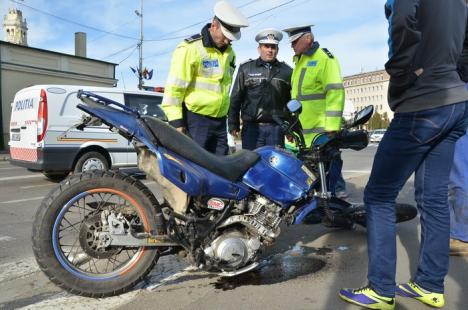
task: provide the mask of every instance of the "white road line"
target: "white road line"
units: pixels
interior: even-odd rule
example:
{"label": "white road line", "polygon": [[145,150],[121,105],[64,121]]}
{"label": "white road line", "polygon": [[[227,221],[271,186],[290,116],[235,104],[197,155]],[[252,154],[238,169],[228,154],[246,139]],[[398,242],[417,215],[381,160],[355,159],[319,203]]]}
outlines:
{"label": "white road line", "polygon": [[153,291],[163,285],[171,283],[179,278],[188,274],[187,264],[178,260],[172,256],[165,256],[160,259],[155,267],[146,279],[145,284],[142,282],[137,285],[134,290],[121,295],[112,297],[95,299],[77,296],[64,292],[59,293],[52,296],[45,300],[18,309],[48,309],[52,310],[61,309],[115,309],[129,302],[136,297],[143,290]]}
{"label": "white road line", "polygon": [[15,169],[20,170],[24,168],[19,167],[3,167],[1,168],[0,169],[1,170],[13,170]]}
{"label": "white road line", "polygon": [[10,177],[6,177],[0,178],[0,181],[19,180],[20,179],[40,178],[44,178],[44,175],[40,174],[36,174],[38,175],[26,175]]}
{"label": "white road line", "polygon": [[23,189],[27,189],[43,187],[56,186],[58,185],[55,183],[50,183],[48,184],[33,185],[27,186],[22,186],[19,188]]}
{"label": "white road line", "polygon": [[370,174],[371,171],[369,170],[344,170],[341,172],[346,173],[355,173]]}
{"label": "white road line", "polygon": [[7,280],[11,281],[16,279],[30,275],[38,271],[39,268],[34,258],[32,257],[16,262],[13,262],[0,265],[0,282]]}
{"label": "white road line", "polygon": [[0,242],[6,242],[15,240],[15,238],[8,236],[0,236]]}
{"label": "white road line", "polygon": [[34,310],[38,309],[45,310],[68,309],[115,309],[129,302],[137,296],[140,291],[139,290],[135,290],[118,296],[103,298],[89,298],[68,294],[70,293],[62,292],[54,295],[43,301],[19,308],[25,310]]}
{"label": "white road line", "polygon": [[1,202],[0,203],[3,204],[15,203],[22,202],[38,200],[42,200],[45,196],[42,196],[38,197],[34,197],[25,199],[13,200]]}

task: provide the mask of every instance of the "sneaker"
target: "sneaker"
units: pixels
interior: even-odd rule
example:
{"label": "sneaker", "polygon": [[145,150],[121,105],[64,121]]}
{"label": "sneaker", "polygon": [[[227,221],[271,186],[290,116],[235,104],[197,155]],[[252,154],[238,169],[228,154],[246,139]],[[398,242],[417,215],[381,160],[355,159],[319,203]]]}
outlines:
{"label": "sneaker", "polygon": [[412,298],[417,300],[427,305],[432,307],[439,308],[443,307],[445,303],[443,294],[430,292],[422,288],[415,283],[411,281],[410,282],[402,284],[397,285],[396,290],[396,294],[400,296]]}
{"label": "sneaker", "polygon": [[460,240],[454,239],[450,239],[450,250],[449,254],[452,256],[468,256],[468,242],[465,242]]}
{"label": "sneaker", "polygon": [[360,306],[365,308],[374,309],[391,310],[395,309],[395,298],[385,297],[378,294],[368,285],[362,288],[356,289],[341,289],[339,293],[340,298],[346,301]]}

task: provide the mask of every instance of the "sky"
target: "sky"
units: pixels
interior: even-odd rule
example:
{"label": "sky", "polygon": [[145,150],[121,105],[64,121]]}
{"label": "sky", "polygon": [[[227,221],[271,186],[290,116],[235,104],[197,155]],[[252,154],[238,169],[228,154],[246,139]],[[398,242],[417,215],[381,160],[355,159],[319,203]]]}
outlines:
{"label": "sky", "polygon": [[[143,66],[153,71],[153,79],[144,82],[149,86],[164,86],[168,72],[172,53],[176,46],[185,38],[200,32],[201,28],[212,19],[215,0],[31,0],[0,0],[0,13],[3,17],[11,7],[20,9],[26,19],[28,28],[28,46],[74,55],[74,32],[83,32],[87,33],[87,57],[118,64],[115,77],[119,80],[118,87],[137,89],[138,80],[129,67],[138,67],[138,53],[137,46],[140,36],[140,18],[134,11],[141,12],[141,1],[143,1]],[[313,24],[313,31],[316,41],[331,51],[340,62],[343,76],[382,69],[387,59],[387,25],[384,15],[384,0],[231,0],[229,1],[248,17],[251,26],[242,29],[242,38],[232,44],[236,54],[238,64],[250,58],[258,58],[257,43],[254,39],[256,34],[266,28],[284,29],[289,27]],[[280,44],[278,59],[292,65],[293,53],[286,34]]]}

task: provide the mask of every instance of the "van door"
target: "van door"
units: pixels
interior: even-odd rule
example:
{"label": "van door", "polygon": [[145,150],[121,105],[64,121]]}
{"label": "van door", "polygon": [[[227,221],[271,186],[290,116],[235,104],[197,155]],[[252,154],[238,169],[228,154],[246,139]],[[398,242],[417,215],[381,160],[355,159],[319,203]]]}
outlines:
{"label": "van door", "polygon": [[[22,90],[17,93],[12,104],[10,127],[10,139],[9,143],[11,158],[13,160],[32,162],[37,162],[38,158],[37,145],[38,139],[43,140],[47,126],[47,100],[45,90],[38,88],[30,87]],[[39,115],[39,107],[41,110],[41,115]]]}
{"label": "van door", "polygon": [[[112,167],[128,166],[128,152],[132,150],[128,144],[126,139],[114,132],[109,131],[109,127],[105,125],[95,126],[88,126],[83,131],[75,129],[67,131],[70,127],[79,122],[81,118],[85,113],[77,108],[77,104],[83,103],[77,97],[77,91],[73,91],[68,93],[63,105],[60,109],[58,115],[60,119],[56,126],[49,128],[50,134],[54,133],[57,136],[54,138],[60,145],[79,150],[91,149],[87,152],[80,151],[80,156],[75,158],[76,164],[81,157],[85,157],[91,150],[95,146],[102,148],[106,152],[101,152],[105,157],[110,156],[110,163]],[[90,89],[91,92],[118,102],[123,102],[123,97],[122,92],[101,90],[96,90]],[[63,134],[67,133],[66,138]]]}

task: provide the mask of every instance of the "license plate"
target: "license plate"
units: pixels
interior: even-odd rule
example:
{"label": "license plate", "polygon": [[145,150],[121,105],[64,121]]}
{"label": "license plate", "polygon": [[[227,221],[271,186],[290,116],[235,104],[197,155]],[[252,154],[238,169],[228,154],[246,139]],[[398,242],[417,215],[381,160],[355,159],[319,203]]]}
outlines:
{"label": "license plate", "polygon": [[14,141],[20,141],[20,139],[21,135],[18,133],[13,133],[11,137],[11,140]]}

